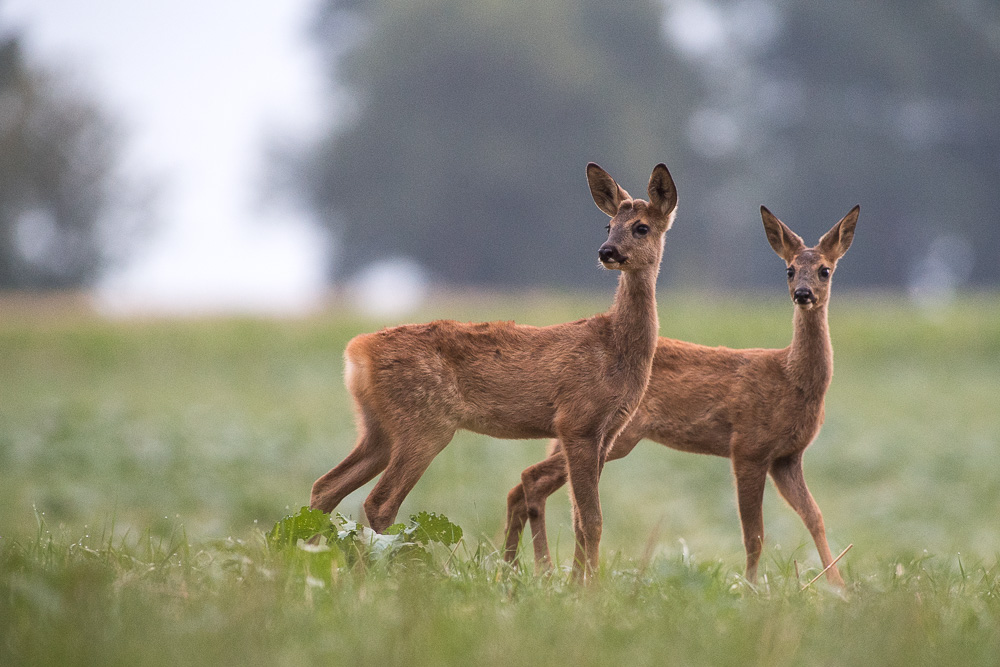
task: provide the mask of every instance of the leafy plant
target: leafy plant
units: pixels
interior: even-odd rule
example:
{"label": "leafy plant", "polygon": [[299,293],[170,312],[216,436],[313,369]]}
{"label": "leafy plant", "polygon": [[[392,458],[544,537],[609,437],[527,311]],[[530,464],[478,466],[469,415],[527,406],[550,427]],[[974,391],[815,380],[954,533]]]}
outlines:
{"label": "leafy plant", "polygon": [[448,547],[457,544],[462,538],[464,531],[445,516],[423,511],[411,516],[408,524],[398,523],[389,527],[384,534],[377,534],[369,528],[339,514],[333,516],[303,506],[298,513],[284,517],[266,534],[267,542],[272,549],[281,550],[294,547],[306,552],[321,553],[333,550],[343,555],[345,562],[352,565],[360,560],[368,563],[379,562],[422,561],[429,564],[432,560],[431,545],[435,543]]}
{"label": "leafy plant", "polygon": [[297,514],[287,516],[277,522],[267,534],[267,541],[270,546],[275,547],[293,546],[300,540],[308,540],[318,535],[330,536],[335,529],[330,516],[320,510],[313,510],[307,507],[303,506]]}
{"label": "leafy plant", "polygon": [[446,516],[422,511],[415,515],[411,515],[409,527],[399,522],[386,529],[386,534],[401,534],[417,542],[426,545],[432,542],[438,542],[446,546],[457,544],[463,537],[462,528],[452,523]]}

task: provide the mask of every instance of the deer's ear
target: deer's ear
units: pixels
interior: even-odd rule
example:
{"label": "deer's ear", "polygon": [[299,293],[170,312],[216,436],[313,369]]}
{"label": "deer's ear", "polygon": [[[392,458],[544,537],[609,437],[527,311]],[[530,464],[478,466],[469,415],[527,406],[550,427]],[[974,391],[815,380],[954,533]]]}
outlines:
{"label": "deer's ear", "polygon": [[790,264],[796,255],[806,247],[802,238],[793,232],[765,207],[761,205],[761,215],[767,238],[771,246],[780,257]]}
{"label": "deer's ear", "polygon": [[587,168],[587,178],[593,198],[598,208],[611,217],[617,214],[621,202],[631,198],[627,192],[617,184],[608,173],[595,163],[588,163]]}
{"label": "deer's ear", "polygon": [[834,261],[840,258],[848,249],[852,242],[861,206],[856,205],[850,212],[830,229],[820,240],[817,247],[822,254]]}
{"label": "deer's ear", "polygon": [[678,199],[675,184],[666,166],[662,162],[653,169],[648,187],[649,202],[660,215],[668,215],[676,208]]}

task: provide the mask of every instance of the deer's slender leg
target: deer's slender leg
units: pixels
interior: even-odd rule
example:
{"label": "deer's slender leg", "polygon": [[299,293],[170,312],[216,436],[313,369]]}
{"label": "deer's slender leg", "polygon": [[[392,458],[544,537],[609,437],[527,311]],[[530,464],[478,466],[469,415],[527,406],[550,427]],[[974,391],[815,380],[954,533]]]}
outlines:
{"label": "deer's slender leg", "polygon": [[565,455],[560,448],[544,461],[525,470],[522,474],[522,485],[528,519],[530,523],[536,571],[548,570],[552,567],[547,540],[545,517],[546,499],[565,483],[568,475]]}
{"label": "deer's slender leg", "polygon": [[587,580],[594,574],[598,563],[599,546],[602,530],[602,516],[598,488],[600,473],[600,461],[599,442],[594,438],[562,436],[570,486],[576,542],[576,550],[573,566],[574,579]]}
{"label": "deer's slender leg", "polygon": [[[821,512],[805,482],[802,465],[801,453],[790,457],[777,460],[771,464],[770,473],[779,492],[802,519],[814,541],[824,568],[828,567],[834,560],[828,544]],[[827,570],[828,581],[833,585],[843,587],[844,582],[835,564]]]}
{"label": "deer's slender leg", "polygon": [[396,440],[391,457],[385,471],[364,503],[365,512],[371,528],[381,534],[395,519],[400,506],[407,495],[426,470],[433,459],[450,441],[454,434],[454,428],[427,433],[418,441]]}
{"label": "deer's slender leg", "polygon": [[[550,456],[545,460],[526,469],[522,474],[522,483],[512,489],[508,496],[507,550],[504,557],[511,562],[516,558],[516,550],[524,525],[530,520],[536,567],[536,571],[551,569],[551,560],[545,521],[545,509],[547,498],[567,482],[566,464],[559,441],[554,439],[555,446],[550,449]],[[607,457],[608,461],[622,458],[632,451],[640,440],[633,434],[623,433],[615,442]]]}
{"label": "deer's slender leg", "polygon": [[746,554],[746,579],[752,583],[756,582],[758,563],[762,551],[764,536],[763,514],[762,510],[763,496],[767,473],[767,466],[758,462],[741,460],[733,456],[733,467],[735,476],[739,513],[742,526],[743,538]]}
{"label": "deer's slender leg", "polygon": [[517,548],[525,525],[530,521],[536,573],[550,570],[552,566],[547,540],[545,524],[545,509],[546,499],[567,481],[566,462],[561,446],[557,446],[547,459],[524,470],[521,476],[522,481],[508,493],[508,505],[506,535],[505,560],[517,564]]}
{"label": "deer's slender leg", "polygon": [[391,443],[386,435],[377,425],[369,424],[365,427],[354,448],[342,462],[318,479],[313,485],[311,493],[310,508],[331,512],[347,495],[371,480],[389,464]]}
{"label": "deer's slender leg", "polygon": [[523,487],[520,482],[507,493],[507,509],[504,533],[505,537],[504,560],[518,568],[520,564],[518,553],[518,548],[523,530],[528,520],[528,514]]}

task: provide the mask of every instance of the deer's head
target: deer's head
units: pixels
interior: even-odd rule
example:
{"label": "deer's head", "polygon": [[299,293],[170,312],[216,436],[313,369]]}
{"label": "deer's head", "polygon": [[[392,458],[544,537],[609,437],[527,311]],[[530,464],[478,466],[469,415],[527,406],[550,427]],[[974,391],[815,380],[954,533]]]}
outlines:
{"label": "deer's head", "polygon": [[824,305],[828,302],[832,277],[838,261],[851,245],[860,209],[857,205],[824,235],[815,247],[806,247],[802,239],[769,211],[766,207],[761,206],[761,214],[768,241],[776,253],[786,262],[789,292],[793,302],[799,307],[807,309]]}
{"label": "deer's head", "polygon": [[608,239],[599,249],[599,261],[604,268],[629,271],[658,266],[662,255],[664,235],[673,223],[677,204],[677,192],[673,181],[665,165],[659,164],[654,168],[648,186],[649,201],[634,199],[605,171],[594,162],[587,165],[587,175],[592,195],[597,206],[612,218],[608,226]]}

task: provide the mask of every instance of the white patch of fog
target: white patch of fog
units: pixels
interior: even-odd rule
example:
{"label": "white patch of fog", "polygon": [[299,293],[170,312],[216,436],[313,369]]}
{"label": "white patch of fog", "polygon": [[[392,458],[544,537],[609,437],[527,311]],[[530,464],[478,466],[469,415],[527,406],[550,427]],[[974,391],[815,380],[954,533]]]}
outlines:
{"label": "white patch of fog", "polygon": [[911,300],[922,308],[931,310],[948,304],[954,299],[958,291],[970,278],[974,262],[975,252],[969,240],[962,236],[954,234],[946,234],[936,237],[928,248],[926,254],[915,263],[910,276],[908,288]]}
{"label": "white patch of fog", "polygon": [[683,56],[692,60],[724,60],[748,52],[762,50],[771,44],[779,35],[783,26],[783,18],[780,10],[767,0],[742,0],[724,5],[710,0],[665,0],[662,29],[666,41]]}
{"label": "white patch of fog", "polygon": [[173,226],[157,239],[148,252],[142,253],[121,270],[107,277],[95,290],[97,306],[105,314],[116,316],[132,314],[183,315],[201,315],[220,312],[261,315],[304,315],[320,307],[326,294],[325,269],[329,244],[326,234],[313,225],[296,218],[265,220],[258,216],[252,224],[216,222],[205,226],[199,232]]}
{"label": "white patch of fog", "polygon": [[426,270],[417,262],[409,258],[401,257],[382,260],[370,264],[355,274],[345,285],[348,296],[352,303],[360,312],[372,317],[397,317],[406,315],[418,309],[425,301],[428,291],[428,276]]}
{"label": "white patch of fog", "polygon": [[[65,68],[93,88],[92,94],[128,130],[125,162],[139,174],[154,175],[161,188],[150,212],[156,222],[144,249],[104,277],[97,291],[98,305],[108,313],[192,313],[219,312],[291,314],[321,306],[326,290],[327,237],[302,212],[261,210],[261,182],[269,169],[264,148],[273,141],[303,142],[345,111],[324,95],[322,69],[310,41],[303,38],[318,10],[317,0],[253,1],[239,5],[182,0],[90,0],[8,0],[0,3],[0,26],[15,26],[29,60],[60,71]],[[50,253],[54,244],[42,213],[33,213],[19,223],[16,242],[30,259]],[[362,28],[356,20],[335,24],[341,32],[360,35]],[[0,128],[11,121],[11,111],[0,106]]]}
{"label": "white patch of fog", "polygon": [[775,42],[783,28],[783,13],[768,0],[739,0],[725,3],[708,0],[664,0],[662,31],[664,41],[682,57],[692,62],[702,77],[710,102],[689,116],[685,128],[688,142],[697,153],[710,160],[733,159],[739,153],[752,153],[758,149],[751,140],[759,134],[756,130],[762,119],[768,122],[791,122],[802,113],[803,101],[791,82],[770,81],[757,64],[758,55]]}
{"label": "white patch of fog", "polygon": [[663,21],[663,29],[669,43],[682,55],[691,59],[703,58],[723,48],[726,40],[726,29],[722,11],[713,3],[696,0],[681,0],[667,3]]}

